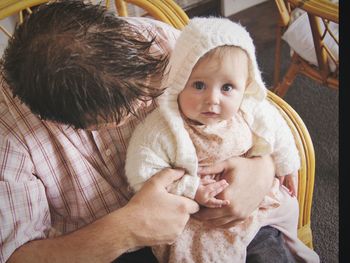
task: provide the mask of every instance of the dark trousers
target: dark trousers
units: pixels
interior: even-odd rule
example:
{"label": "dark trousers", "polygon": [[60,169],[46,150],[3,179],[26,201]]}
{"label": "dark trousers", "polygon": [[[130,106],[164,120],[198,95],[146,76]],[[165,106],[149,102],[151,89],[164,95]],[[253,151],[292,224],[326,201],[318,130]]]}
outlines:
{"label": "dark trousers", "polygon": [[265,262],[274,263],[292,263],[296,262],[294,258],[289,250],[286,246],[283,239],[282,234],[280,231],[270,226],[262,227],[252,241],[247,248],[247,255],[246,262],[251,263],[261,263]]}
{"label": "dark trousers", "polygon": [[[261,228],[255,237],[249,245],[247,249],[247,257],[246,262],[249,263],[294,263],[295,261],[289,250],[284,243],[281,232],[274,228],[269,226]],[[152,253],[150,248],[146,248],[133,252],[124,254],[114,261],[114,263],[157,263],[156,259]]]}

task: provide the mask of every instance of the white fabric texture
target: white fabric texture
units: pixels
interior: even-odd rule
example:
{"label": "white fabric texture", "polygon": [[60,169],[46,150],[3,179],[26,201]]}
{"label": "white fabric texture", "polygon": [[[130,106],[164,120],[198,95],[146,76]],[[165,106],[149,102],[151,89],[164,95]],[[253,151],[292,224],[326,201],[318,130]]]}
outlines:
{"label": "white fabric texture", "polygon": [[159,108],[147,117],[145,121],[137,127],[130,141],[127,153],[126,166],[126,175],[130,185],[135,191],[139,190],[143,183],[157,172],[166,167],[180,167],[185,169],[188,175],[178,182],[178,188],[173,188],[174,192],[193,198],[199,183],[197,175],[198,162],[194,146],[185,128],[184,123],[178,108],[177,97],[184,87],[194,66],[200,57],[212,49],[224,45],[232,45],[240,47],[247,52],[250,60],[250,74],[252,80],[246,89],[241,107],[245,120],[259,139],[255,143],[249,154],[255,156],[266,154],[272,154],[275,162],[277,175],[282,176],[298,170],[300,166],[300,160],[293,136],[287,124],[275,107],[265,100],[267,92],[257,65],[255,54],[255,48],[248,32],[240,25],[223,18],[209,18],[194,18],[183,30],[177,41],[169,63],[169,73],[167,81],[167,89],[159,99]]}
{"label": "white fabric texture", "polygon": [[[145,121],[139,124],[135,130],[129,142],[127,153],[125,171],[129,184],[134,191],[138,191],[146,180],[162,169],[170,167],[174,168],[179,167],[185,168],[187,173],[177,184],[172,187],[171,192],[193,198],[194,198],[199,182],[199,177],[196,176],[197,172],[197,162],[196,152],[188,134],[183,132],[175,135],[169,126],[169,122],[163,116],[158,108],[147,116]],[[183,141],[186,147],[177,147],[177,143],[176,139]]]}
{"label": "white fabric texture", "polygon": [[[282,39],[286,41],[292,50],[293,50],[298,54],[304,59],[313,65],[318,66],[317,59],[308,16],[306,12],[302,10],[298,9],[295,10],[294,17],[296,17],[292,23],[289,26],[285,33],[283,34]],[[338,60],[339,58],[339,46],[327,31],[324,39],[324,43],[329,49],[333,56]],[[336,38],[339,39],[339,25],[333,22],[329,22],[329,28]],[[335,63],[331,60],[329,60],[329,66],[331,71],[333,72],[337,69]],[[324,24],[321,22],[320,24],[321,32],[323,32],[324,28]]]}

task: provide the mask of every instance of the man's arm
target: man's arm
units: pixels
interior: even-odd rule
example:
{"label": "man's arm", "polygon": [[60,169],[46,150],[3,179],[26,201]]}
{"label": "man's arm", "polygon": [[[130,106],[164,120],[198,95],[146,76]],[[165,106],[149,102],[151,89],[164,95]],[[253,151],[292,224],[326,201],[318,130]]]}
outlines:
{"label": "man's arm", "polygon": [[166,169],[151,178],[135,196],[130,201],[126,206],[96,221],[89,225],[69,234],[55,238],[41,240],[31,241],[17,249],[12,255],[8,262],[93,262],[110,262],[128,250],[140,246],[148,246],[173,242],[182,231],[188,220],[191,213],[198,211],[199,207],[195,202],[184,197],[174,195],[167,192],[166,187],[176,180],[182,177],[185,171]]}
{"label": "man's arm", "polygon": [[218,195],[218,198],[230,201],[230,205],[220,208],[211,208],[213,209],[204,208],[194,215],[194,217],[214,226],[227,228],[233,226],[248,217],[259,205],[265,195],[270,191],[275,173],[273,161],[270,156],[264,156],[262,157],[247,158],[237,157],[231,158],[225,161],[209,167],[201,168],[199,172],[202,174],[215,174],[222,173],[220,178],[224,179],[230,184],[222,193]]}

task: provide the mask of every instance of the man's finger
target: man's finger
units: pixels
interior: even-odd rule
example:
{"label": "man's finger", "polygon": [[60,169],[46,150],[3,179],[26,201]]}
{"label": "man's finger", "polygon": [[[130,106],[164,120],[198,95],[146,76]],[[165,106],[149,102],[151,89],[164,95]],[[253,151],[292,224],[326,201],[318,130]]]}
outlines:
{"label": "man's finger", "polygon": [[225,169],[225,162],[220,162],[210,166],[202,166],[198,168],[198,173],[201,175],[215,174],[222,173]]}
{"label": "man's finger", "polygon": [[233,217],[229,216],[221,218],[206,221],[206,224],[216,227],[221,227],[225,228],[225,226],[229,225],[233,225],[239,223],[237,222],[241,222],[241,220],[234,219]]}
{"label": "man's finger", "polygon": [[190,214],[193,214],[199,211],[199,206],[197,202],[196,202],[191,199],[187,198],[188,197],[179,196],[179,198],[182,198],[184,203],[186,207],[186,211]]}
{"label": "man's finger", "polygon": [[216,182],[216,180],[208,178],[204,178],[206,179],[201,179],[201,183],[202,185],[206,185],[211,184]]}
{"label": "man's finger", "polygon": [[219,208],[203,208],[197,213],[193,215],[194,217],[195,218],[201,221],[213,220],[214,219],[221,218],[226,216],[230,216],[230,210],[226,207],[223,207]]}
{"label": "man's finger", "polygon": [[168,186],[175,181],[179,179],[184,175],[185,171],[182,169],[172,169],[166,168],[155,175],[150,179],[155,180],[163,186],[166,187]]}

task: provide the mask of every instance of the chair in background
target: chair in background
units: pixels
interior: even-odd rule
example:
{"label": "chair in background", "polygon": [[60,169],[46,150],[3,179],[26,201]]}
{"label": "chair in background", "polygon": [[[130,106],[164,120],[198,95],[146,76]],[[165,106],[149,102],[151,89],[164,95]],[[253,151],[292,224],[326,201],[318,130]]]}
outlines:
{"label": "chair in background", "polygon": [[[316,81],[321,84],[337,90],[339,86],[339,58],[338,54],[339,46],[338,36],[339,18],[339,7],[336,1],[322,0],[311,0],[307,1],[297,0],[275,0],[276,5],[280,15],[277,28],[274,76],[274,92],[281,97],[284,96],[297,75],[300,73]],[[292,50],[291,63],[285,75],[280,82],[281,46],[282,38],[286,41]]]}
{"label": "chair in background", "polygon": [[[301,167],[299,171],[298,188],[298,198],[300,209],[298,228],[298,236],[305,244],[312,248],[311,215],[311,210],[315,171],[315,158],[313,145],[308,130],[299,116],[290,105],[270,91],[268,91],[268,98],[271,102],[281,113],[287,122],[293,133],[301,159]],[[116,7],[117,11],[120,16],[127,16],[127,5],[132,4],[144,9],[147,14],[157,19],[165,22],[179,29],[184,27],[188,23],[189,19],[183,10],[171,0],[115,0],[114,6]],[[0,3],[0,20],[17,13],[22,13],[19,18],[23,17],[23,10],[31,14],[31,7],[48,1],[42,0],[6,0]],[[108,8],[112,4],[108,0],[105,3]]]}

